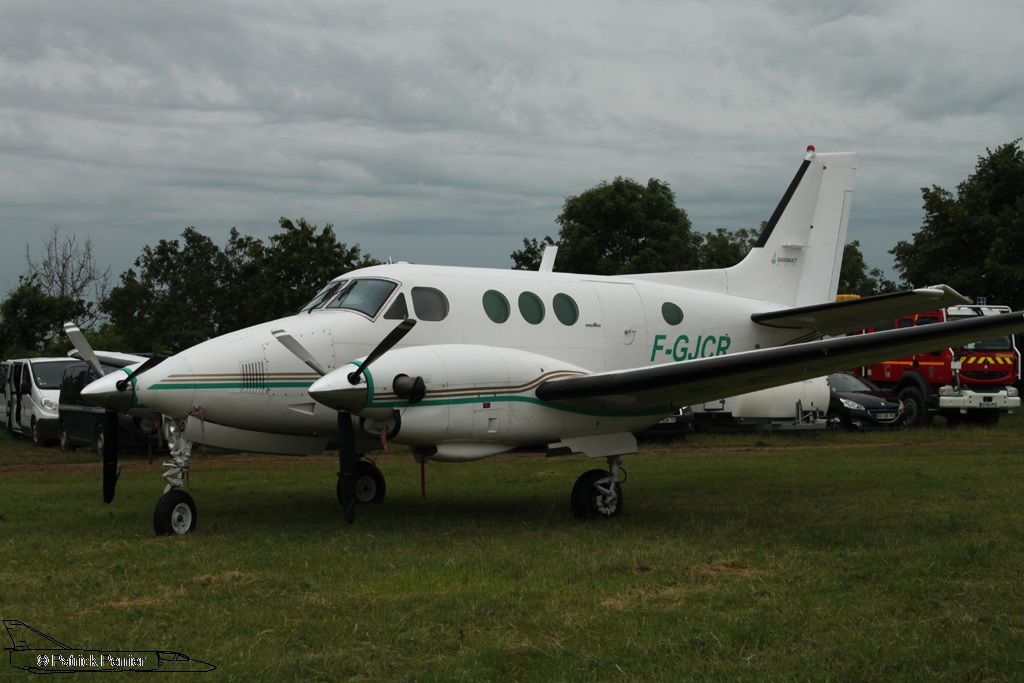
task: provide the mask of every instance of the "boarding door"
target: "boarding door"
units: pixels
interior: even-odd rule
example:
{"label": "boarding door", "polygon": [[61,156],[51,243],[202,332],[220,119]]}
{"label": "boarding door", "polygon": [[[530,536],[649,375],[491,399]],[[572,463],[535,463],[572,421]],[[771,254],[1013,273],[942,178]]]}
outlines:
{"label": "boarding door", "polygon": [[594,284],[595,290],[598,294],[602,313],[602,325],[604,333],[606,370],[637,367],[645,364],[645,354],[649,354],[647,326],[641,299],[633,284],[603,281]]}

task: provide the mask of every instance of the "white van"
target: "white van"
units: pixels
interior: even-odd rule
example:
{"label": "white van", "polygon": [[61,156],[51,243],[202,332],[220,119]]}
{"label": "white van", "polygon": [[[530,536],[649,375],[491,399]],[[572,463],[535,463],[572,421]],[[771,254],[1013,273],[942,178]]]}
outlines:
{"label": "white van", "polygon": [[67,357],[10,360],[4,390],[6,427],[8,434],[18,433],[31,436],[36,445],[46,445],[55,441],[57,436],[59,391],[65,368],[77,360]]}

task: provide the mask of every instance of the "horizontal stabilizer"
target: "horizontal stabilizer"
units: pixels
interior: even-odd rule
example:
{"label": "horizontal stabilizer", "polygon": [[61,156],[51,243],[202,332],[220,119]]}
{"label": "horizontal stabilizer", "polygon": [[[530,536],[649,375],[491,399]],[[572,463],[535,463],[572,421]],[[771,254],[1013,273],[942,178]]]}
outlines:
{"label": "horizontal stabilizer", "polygon": [[953,346],[1024,331],[1024,310],[1001,315],[983,316],[974,319],[835,338],[681,362],[548,381],[537,388],[536,394],[541,400],[565,402],[588,407],[599,407],[613,404],[618,408],[664,408],[666,413],[676,408],[790,383],[885,360],[948,346]]}
{"label": "horizontal stabilizer", "polygon": [[751,316],[753,322],[775,328],[804,330],[807,334],[796,342],[831,335],[840,335],[863,329],[881,321],[889,321],[902,316],[964,304],[971,301],[946,285],[932,287],[842,301],[813,305],[755,314]]}

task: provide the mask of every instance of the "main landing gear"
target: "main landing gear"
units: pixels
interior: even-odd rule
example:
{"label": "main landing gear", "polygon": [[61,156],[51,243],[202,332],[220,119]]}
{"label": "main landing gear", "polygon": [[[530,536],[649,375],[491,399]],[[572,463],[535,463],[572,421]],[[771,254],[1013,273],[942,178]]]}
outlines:
{"label": "main landing gear", "polygon": [[584,519],[621,516],[623,508],[623,495],[620,476],[621,472],[621,456],[608,456],[609,471],[597,469],[589,470],[580,476],[573,487],[571,495],[571,507],[576,517]]}
{"label": "main landing gear", "polygon": [[[374,463],[360,459],[357,464],[355,490],[355,501],[360,504],[379,503],[383,502],[386,494],[386,482],[383,474]],[[339,472],[337,491],[339,502],[343,505],[341,477]]]}

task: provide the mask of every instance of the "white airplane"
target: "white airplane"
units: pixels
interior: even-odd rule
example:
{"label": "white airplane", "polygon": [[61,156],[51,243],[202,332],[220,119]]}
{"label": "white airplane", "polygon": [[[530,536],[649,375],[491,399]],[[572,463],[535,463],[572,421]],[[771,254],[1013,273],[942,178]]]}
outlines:
{"label": "white airplane", "polygon": [[[196,503],[182,488],[193,442],[253,452],[316,454],[337,443],[339,450],[338,496],[351,523],[356,502],[380,502],[385,494],[385,477],[363,455],[383,441],[408,445],[417,460],[472,461],[524,446],[545,445],[551,455],[578,453],[607,460],[607,470],[591,469],[578,478],[571,493],[571,507],[578,517],[615,516],[623,510],[620,457],[638,451],[632,432],[650,426],[681,407],[795,381],[920,350],[1024,330],[1024,313],[850,337],[830,338],[879,320],[967,301],[946,286],[840,302],[835,301],[857,159],[855,153],[816,154],[812,146],[753,249],[741,263],[726,269],[609,277],[553,272],[550,250],[538,272],[393,264],[358,269],[334,279],[295,315],[223,335],[169,357],[98,379],[82,395],[111,410],[144,413],[156,411],[172,418],[172,456],[154,522],[158,533],[187,533],[196,525]],[[112,498],[115,467],[106,468]]]}

